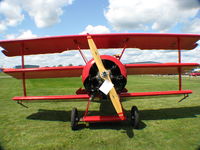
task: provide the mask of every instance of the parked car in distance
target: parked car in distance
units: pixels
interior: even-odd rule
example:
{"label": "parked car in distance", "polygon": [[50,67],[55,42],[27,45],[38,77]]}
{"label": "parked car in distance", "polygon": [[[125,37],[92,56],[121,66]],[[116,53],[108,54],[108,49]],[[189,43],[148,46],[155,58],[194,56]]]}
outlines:
{"label": "parked car in distance", "polygon": [[188,76],[200,76],[200,72],[192,72],[188,74],[190,75]]}

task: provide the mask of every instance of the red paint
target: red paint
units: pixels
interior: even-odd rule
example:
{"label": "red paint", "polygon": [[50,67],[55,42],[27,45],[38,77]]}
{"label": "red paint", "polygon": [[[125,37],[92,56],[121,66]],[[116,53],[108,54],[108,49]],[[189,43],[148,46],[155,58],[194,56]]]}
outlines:
{"label": "red paint", "polygon": [[122,93],[121,92],[120,97],[133,97],[148,96],[153,96],[168,95],[174,95],[187,94],[191,94],[192,92],[192,90],[183,90],[181,91],[164,91],[150,92],[143,92],[129,93]]}
{"label": "red paint", "polygon": [[146,68],[144,69],[151,67],[191,67],[189,66],[195,67],[199,65],[200,65],[200,64],[196,63],[157,63],[153,64],[125,64],[125,67],[128,68]]}
{"label": "red paint", "polygon": [[66,77],[80,77],[82,73],[83,67],[85,66],[66,66],[64,67],[46,67],[34,68],[16,69],[3,69],[4,73],[8,74],[18,79],[22,79],[23,77],[21,76],[22,72],[26,73],[26,79],[43,78],[49,78]]}
{"label": "red paint", "polygon": [[[67,66],[65,67],[47,67],[35,68],[15,69],[9,69],[3,68],[3,72],[12,76],[18,79],[22,79],[22,72],[26,73],[26,79],[37,78],[47,78],[66,77],[77,77],[81,76],[84,66]],[[199,64],[197,63],[162,63],[160,64],[126,64],[124,65],[127,71],[128,76],[129,75],[142,74],[178,74],[178,67],[181,67],[182,72],[185,72],[194,68],[195,67],[199,66]],[[83,80],[88,74],[88,72],[91,66],[94,63],[91,59],[85,67],[85,71],[83,73]]]}
{"label": "red paint", "polygon": [[[14,97],[13,100],[23,100],[27,101],[42,100],[67,100],[84,99],[88,100],[89,99],[89,95],[85,94],[81,94],[83,95],[63,95],[47,96],[28,96]],[[192,90],[182,90],[180,91],[165,91],[149,92],[143,92],[127,93],[122,93],[118,96],[123,97],[134,97],[147,96],[151,96],[168,95],[176,95],[187,94],[191,94],[192,92]]]}
{"label": "red paint", "polygon": [[[27,96],[26,87],[26,81],[25,72],[23,72],[21,73],[22,77],[22,81],[23,91],[24,96]],[[24,44],[22,41],[22,45],[21,43],[22,46],[21,51],[21,63],[22,69],[25,69],[24,60]]]}
{"label": "red paint", "polygon": [[44,96],[30,96],[22,97],[24,96],[18,97],[14,97],[13,100],[23,100],[30,101],[34,100],[32,101],[37,100],[73,100],[78,99],[76,100],[81,99],[88,99],[89,97],[90,96],[85,94],[83,95],[60,95]]}
{"label": "red paint", "polygon": [[197,73],[194,72],[189,74],[191,76],[200,76],[200,72],[195,72]]}
{"label": "red paint", "polygon": [[90,122],[109,122],[122,121],[126,120],[126,117],[122,117],[124,118],[117,116],[85,116],[79,121]]}
{"label": "red paint", "polygon": [[[180,39],[181,38],[177,37],[178,47],[178,63],[181,63],[181,48],[180,43],[181,45],[180,40]],[[178,69],[179,79],[179,90],[182,90],[182,78],[181,71],[182,73],[182,68],[179,67]]]}
{"label": "red paint", "polygon": [[86,94],[87,94],[87,91],[85,89],[79,88],[76,92],[77,95]]}
{"label": "red paint", "polygon": [[[158,49],[177,50],[177,36],[180,40],[180,49],[189,50],[193,49],[197,46],[196,42],[200,39],[200,34],[182,34],[150,33],[115,33],[110,34],[91,34],[92,38],[93,38],[98,49],[124,48],[123,47],[126,40],[126,48],[152,49]],[[0,41],[0,46],[5,49],[3,52],[6,56],[18,56],[22,54],[20,53],[21,47],[21,42],[25,42],[24,43],[25,48],[24,55],[41,54],[55,53],[59,53],[70,50],[77,50],[77,42],[81,49],[89,49],[87,39],[87,35],[67,35],[65,36],[56,36],[39,38],[22,40],[8,40]]]}
{"label": "red paint", "polygon": [[181,73],[183,73],[187,72],[192,69],[200,65],[197,63],[159,63],[157,64],[125,64],[125,65],[127,72],[128,75],[146,74],[178,74],[179,72],[178,68],[181,68]]}
{"label": "red paint", "polygon": [[[122,75],[126,78],[127,76],[126,70],[123,64],[116,58],[112,56],[106,55],[101,55],[101,57],[100,55],[101,59],[109,60],[113,62],[118,66],[120,70]],[[85,80],[89,75],[90,69],[95,62],[94,59],[91,59],[83,69],[82,76],[82,80],[83,84]]]}

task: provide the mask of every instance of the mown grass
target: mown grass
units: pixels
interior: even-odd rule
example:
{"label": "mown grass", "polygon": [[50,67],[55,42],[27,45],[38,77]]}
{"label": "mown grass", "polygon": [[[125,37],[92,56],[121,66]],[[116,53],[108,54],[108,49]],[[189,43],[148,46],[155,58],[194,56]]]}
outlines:
{"label": "mown grass", "polygon": [[[140,128],[136,130],[131,127],[128,121],[119,123],[110,123],[92,124],[85,126],[81,126],[78,131],[71,131],[70,124],[70,115],[72,107],[77,107],[80,113],[83,114],[86,106],[86,102],[67,102],[31,103],[27,103],[28,109],[17,104],[10,99],[14,96],[22,94],[21,81],[11,78],[0,78],[0,149],[5,150],[60,150],[64,149],[71,150],[88,150],[92,149],[99,150],[130,150],[134,149],[139,150],[149,149],[184,150],[199,150],[200,146],[200,78],[192,78],[184,77],[183,85],[184,89],[192,89],[194,93],[182,103],[177,103],[183,96],[169,97],[164,96],[160,97],[154,97],[132,98],[124,101],[123,105],[127,113],[130,113],[130,109],[133,104],[139,107],[141,119]],[[69,94],[73,94],[76,89],[82,86],[80,78],[65,78],[61,79],[43,79],[27,80],[28,95],[46,95]],[[177,90],[178,81],[176,76],[129,76],[127,87],[130,92],[173,90]],[[107,112],[111,107],[106,103],[92,103],[90,110],[92,114],[98,113],[99,108],[107,108]],[[4,74],[0,73],[0,76],[7,76]]]}

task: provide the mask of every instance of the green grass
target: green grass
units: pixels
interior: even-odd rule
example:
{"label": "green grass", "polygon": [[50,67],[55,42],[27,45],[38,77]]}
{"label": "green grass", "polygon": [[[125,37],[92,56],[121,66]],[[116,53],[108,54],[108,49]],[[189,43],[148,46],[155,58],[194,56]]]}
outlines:
{"label": "green grass", "polygon": [[[11,78],[0,78],[0,149],[5,150],[80,150],[133,150],[157,149],[176,150],[200,150],[200,78],[192,78],[184,77],[183,85],[184,89],[192,89],[194,93],[184,101],[180,103],[177,102],[182,98],[181,96],[171,97],[162,96],[158,97],[131,98],[123,102],[123,106],[128,114],[132,105],[138,106],[142,120],[139,129],[132,129],[128,122],[115,123],[91,124],[85,127],[81,127],[78,131],[71,131],[70,124],[70,115],[72,107],[77,107],[81,114],[83,114],[86,106],[86,102],[68,102],[30,103],[26,103],[29,109],[22,107],[10,99],[14,96],[18,96],[22,95],[21,81]],[[65,78],[61,79],[43,79],[27,80],[28,95],[46,95],[69,94],[73,94],[76,89],[82,86],[80,78]],[[177,90],[178,81],[177,77],[149,76],[129,76],[127,87],[130,92],[152,91],[171,90]],[[92,103],[90,109],[93,114],[97,113],[100,107],[110,109],[109,105],[104,103],[100,106],[100,103]],[[7,76],[4,74],[0,73],[0,76]]]}

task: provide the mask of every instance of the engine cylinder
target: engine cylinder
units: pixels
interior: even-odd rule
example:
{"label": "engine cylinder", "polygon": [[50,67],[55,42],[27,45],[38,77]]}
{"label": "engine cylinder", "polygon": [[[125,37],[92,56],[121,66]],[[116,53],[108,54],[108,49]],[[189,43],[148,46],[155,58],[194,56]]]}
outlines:
{"label": "engine cylinder", "polygon": [[[104,65],[105,69],[109,72],[111,80],[114,85],[115,89],[116,89],[117,93],[121,93],[125,86],[127,82],[127,75],[126,70],[123,64],[116,58],[112,56],[106,55],[102,55],[100,56]],[[94,63],[94,59],[91,59],[84,68],[83,70],[82,77],[83,84],[85,88],[89,95],[101,95],[103,94],[99,89],[101,85],[102,85],[104,81],[101,77],[95,62]]]}

